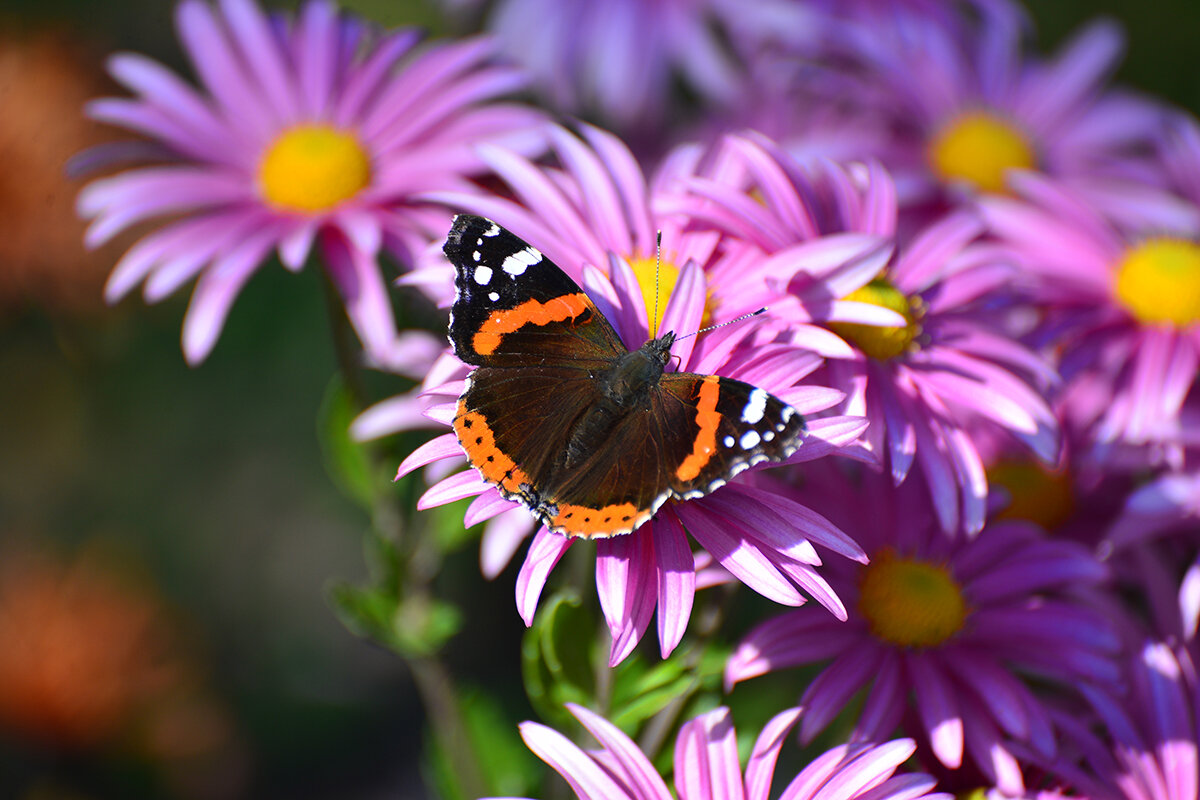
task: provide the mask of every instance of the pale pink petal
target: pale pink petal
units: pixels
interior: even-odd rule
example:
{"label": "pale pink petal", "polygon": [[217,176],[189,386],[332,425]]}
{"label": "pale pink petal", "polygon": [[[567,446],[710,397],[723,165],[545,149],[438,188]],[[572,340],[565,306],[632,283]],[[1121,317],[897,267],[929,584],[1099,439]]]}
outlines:
{"label": "pale pink petal", "polygon": [[559,773],[580,800],[634,800],[614,779],[584,752],[557,731],[537,723],[526,721],[519,725],[521,736],[530,750]]}
{"label": "pale pink petal", "polygon": [[516,584],[516,601],[519,614],[527,626],[531,626],[535,615],[539,598],[549,574],[562,556],[572,544],[575,539],[551,532],[543,526],[534,537],[518,576]]}
{"label": "pale pink petal", "polygon": [[657,562],[658,591],[657,604],[657,625],[661,656],[666,659],[682,639],[690,619],[696,586],[696,563],[687,538],[676,516],[669,508],[658,514],[651,524],[654,538],[654,551]]}
{"label": "pale pink petal", "polygon": [[634,742],[609,721],[583,707],[573,703],[567,703],[566,707],[595,738],[613,758],[611,763],[615,766],[623,785],[630,787],[633,795],[640,800],[671,800],[671,794],[658,772]]}
{"label": "pale pink petal", "polygon": [[649,625],[657,600],[657,568],[653,546],[654,538],[650,530],[644,528],[629,534],[603,539],[596,543],[596,584],[601,606],[612,637],[609,666],[616,666],[632,651]]}

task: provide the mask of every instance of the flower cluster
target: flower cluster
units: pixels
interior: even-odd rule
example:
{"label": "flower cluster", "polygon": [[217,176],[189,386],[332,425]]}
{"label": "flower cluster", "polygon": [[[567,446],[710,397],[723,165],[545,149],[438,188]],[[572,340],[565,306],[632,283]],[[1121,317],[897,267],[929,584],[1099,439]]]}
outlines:
{"label": "flower cluster", "polygon": [[[1091,24],[1050,57],[1036,55],[1023,10],[1010,0],[806,3],[675,0],[659,3],[497,2],[490,36],[418,47],[413,31],[382,32],[317,0],[290,17],[268,17],[249,0],[183,1],[178,28],[203,86],[198,90],[142,56],[114,56],[110,71],[137,97],[94,101],[90,114],[145,136],[136,146],[94,152],[81,161],[111,163],[115,153],[151,162],[91,182],[78,198],[94,246],[137,224],[162,218],[113,268],[107,295],[115,301],[142,280],[152,301],[197,278],[183,333],[189,362],[209,354],[237,291],[272,252],[291,270],[315,256],[342,300],[370,365],[421,380],[415,388],[365,410],[351,430],[361,441],[423,428],[439,432],[404,458],[396,476],[426,480],[418,511],[470,498],[462,524],[483,524],[482,572],[496,578],[528,540],[515,580],[516,608],[529,627],[564,555],[590,559],[612,669],[631,661],[653,618],[662,659],[716,637],[731,643],[723,700],[764,673],[809,666],[799,704],[768,722],[741,773],[729,708],[705,712],[680,728],[673,773],[679,798],[766,798],[785,733],[798,721],[802,744],[835,728],[850,741],[816,758],[784,791],[783,797],[924,797],[934,779],[893,773],[909,756],[951,790],[981,788],[1005,797],[1071,790],[1104,796],[1177,797],[1143,787],[1178,780],[1176,758],[1195,758],[1195,719],[1181,746],[1167,697],[1195,706],[1196,619],[1200,618],[1200,494],[1196,461],[1200,432],[1200,123],[1165,105],[1108,84],[1123,42],[1114,23]],[[673,499],[634,532],[592,541],[549,530],[473,466],[451,427],[471,379],[470,365],[396,322],[380,257],[401,262],[397,287],[444,310],[455,302],[455,272],[440,250],[454,213],[480,214],[533,245],[585,290],[631,351],[662,331],[675,331],[667,370],[737,379],[774,395],[808,420],[799,449],[774,463],[754,463],[724,484]],[[597,713],[575,704],[568,711],[603,748],[591,753],[538,722],[521,726],[524,741],[583,798],[670,798],[650,755]],[[697,631],[689,624],[702,589],[744,587],[789,611],[740,630]],[[529,85],[559,109],[598,116],[564,123],[502,98]],[[692,91],[688,124],[670,125],[664,113],[680,74]],[[1147,753],[1171,776],[1152,782]],[[643,441],[605,442],[639,452]]]}

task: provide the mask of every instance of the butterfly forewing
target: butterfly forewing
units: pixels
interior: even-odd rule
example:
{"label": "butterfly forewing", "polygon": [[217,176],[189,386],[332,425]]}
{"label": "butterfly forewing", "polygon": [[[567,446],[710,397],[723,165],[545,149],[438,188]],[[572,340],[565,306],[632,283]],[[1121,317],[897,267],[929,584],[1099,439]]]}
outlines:
{"label": "butterfly forewing", "polygon": [[574,363],[583,368],[604,364],[626,351],[614,329],[582,290],[569,276],[532,246],[485,218],[458,214],[443,250],[456,269],[456,297],[452,308],[450,339],[456,354],[464,362],[477,365],[522,367],[542,363]]}

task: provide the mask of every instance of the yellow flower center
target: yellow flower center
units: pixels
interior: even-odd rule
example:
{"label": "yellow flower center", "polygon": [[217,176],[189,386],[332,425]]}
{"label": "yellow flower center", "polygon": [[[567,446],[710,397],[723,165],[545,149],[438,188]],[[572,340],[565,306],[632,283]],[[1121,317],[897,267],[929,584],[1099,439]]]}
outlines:
{"label": "yellow flower center", "polygon": [[865,568],[860,585],[859,607],[873,635],[892,644],[903,647],[933,647],[941,644],[961,630],[969,612],[958,584],[945,567],[917,560],[897,557],[892,551],[884,551]]}
{"label": "yellow flower center", "polygon": [[[648,322],[648,328],[653,336],[659,330],[667,302],[676,287],[681,271],[671,262],[666,260],[656,263],[656,257],[635,257],[629,261],[641,289]],[[707,297],[701,327],[708,324],[711,297]],[[651,319],[654,315],[657,301],[657,318]],[[690,332],[677,331],[677,333],[692,333]]]}
{"label": "yellow flower center", "polygon": [[315,124],[301,124],[285,130],[267,149],[259,165],[258,179],[262,195],[268,203],[283,211],[309,213],[327,210],[352,197],[371,182],[370,157],[354,134],[327,125]]}
{"label": "yellow flower center", "polygon": [[1164,237],[1146,241],[1129,249],[1117,270],[1115,291],[1118,299],[1141,322],[1149,324],[1168,324],[1183,328],[1200,322],[1200,244],[1192,241]]}
{"label": "yellow flower center", "polygon": [[948,122],[931,140],[928,153],[932,169],[945,181],[964,181],[984,192],[1005,192],[1005,173],[1011,169],[1033,169],[1036,164],[1035,152],[1028,138],[1012,123],[994,114],[982,111],[962,113]]}
{"label": "yellow flower center", "polygon": [[907,352],[921,330],[918,320],[920,316],[919,302],[906,296],[884,278],[878,278],[850,293],[844,299],[883,307],[903,315],[908,322],[906,326],[875,326],[856,323],[831,323],[830,327],[839,335],[855,344],[867,355],[878,360],[887,360]]}
{"label": "yellow flower center", "polygon": [[1074,511],[1074,498],[1069,474],[1065,471],[1050,471],[1031,461],[1003,461],[988,467],[987,474],[989,484],[1005,488],[1011,496],[1011,503],[996,515],[996,519],[1018,519],[1032,521],[1049,530],[1053,530],[1068,519]]}

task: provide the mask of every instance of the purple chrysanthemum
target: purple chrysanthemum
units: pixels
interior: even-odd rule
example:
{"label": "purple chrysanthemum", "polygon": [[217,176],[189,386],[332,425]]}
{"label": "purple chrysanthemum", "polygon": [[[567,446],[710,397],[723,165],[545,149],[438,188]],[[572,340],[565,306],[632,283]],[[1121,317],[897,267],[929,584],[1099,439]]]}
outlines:
{"label": "purple chrysanthemum", "polygon": [[177,10],[177,29],[203,86],[196,90],[156,62],[136,54],[114,55],[109,64],[112,75],[138,95],[134,98],[104,98],[89,104],[90,116],[150,138],[136,153],[154,163],[93,181],[79,194],[79,212],[93,221],[85,240],[92,247],[145,220],[167,218],[160,228],[144,237],[120,260],[109,280],[106,297],[116,301],[144,279],[146,299],[156,302],[199,275],[184,324],[182,349],[191,364],[204,359],[215,343],[229,309],[242,286],[274,249],[287,269],[300,270],[315,244],[371,360],[402,369],[409,355],[397,342],[392,312],[377,256],[386,248],[406,262],[445,225],[445,213],[409,205],[416,192],[462,185],[465,174],[483,171],[473,146],[481,142],[500,142],[527,153],[542,147],[541,115],[529,109],[490,102],[522,85],[522,74],[511,68],[489,65],[492,44],[481,39],[415,49],[419,36],[411,29],[380,35],[361,19],[337,13],[331,2],[310,0],[295,17],[268,17],[250,0],[222,0],[216,10],[197,0],[185,0]]}
{"label": "purple chrysanthemum", "polygon": [[1036,304],[1044,311],[1045,321],[1032,337],[1035,343],[1056,354],[1064,386],[1057,399],[1067,428],[1080,443],[1079,454],[1090,461],[1111,461],[1136,454],[1140,463],[1163,461],[1179,467],[1187,443],[1195,441],[1200,432],[1188,429],[1181,409],[1194,389],[1200,364],[1200,207],[1193,208],[1192,218],[1162,219],[1134,228],[1116,224],[1075,192],[1044,177],[1026,173],[1013,180],[1018,198],[988,198],[980,202],[992,233],[1020,257]]}
{"label": "purple chrysanthemum", "polygon": [[[897,485],[905,480],[915,462],[926,476],[943,529],[977,532],[984,523],[988,483],[970,431],[986,425],[1014,437],[1047,463],[1055,461],[1058,451],[1057,422],[1038,388],[1056,380],[1052,371],[1033,353],[988,323],[987,304],[1003,293],[1016,271],[1007,254],[981,240],[983,222],[967,211],[955,213],[904,238],[898,237],[896,195],[888,174],[878,165],[845,168],[823,162],[804,167],[765,140],[730,136],[725,146],[742,171],[727,170],[724,183],[703,176],[686,181],[690,195],[675,200],[671,208],[706,220],[750,245],[733,253],[732,270],[792,300],[771,303],[777,317],[788,320],[791,342],[826,355],[825,379],[849,395],[840,412],[866,416],[872,421],[865,440],[886,463]],[[832,252],[835,242],[878,257],[814,259],[813,250]],[[724,274],[721,261],[709,271],[713,276]]]}
{"label": "purple chrysanthemum", "polygon": [[1104,567],[1078,544],[1047,539],[1032,525],[1016,522],[991,523],[976,538],[948,537],[938,530],[923,492],[907,485],[895,490],[884,478],[863,473],[859,482],[825,471],[807,470],[807,489],[795,496],[837,519],[864,542],[871,560],[867,566],[831,562],[826,573],[851,612],[847,622],[834,622],[801,609],[762,623],[744,639],[726,665],[727,686],[772,671],[818,662],[828,663],[809,684],[800,701],[807,711],[801,726],[802,740],[809,741],[845,709],[850,698],[863,691],[866,698],[855,716],[854,740],[879,741],[900,725],[925,743],[920,751],[953,770],[969,762],[1007,791],[1022,791],[1021,771],[1008,744],[1012,741],[1049,756],[1056,748],[1050,714],[1023,678],[1029,674],[1062,687],[1114,681],[1119,671],[1112,657],[1120,642],[1102,613],[1091,608],[1088,592],[1107,576]]}
{"label": "purple chrysanthemum", "polygon": [[[691,535],[728,573],[765,596],[788,606],[806,602],[796,588],[802,588],[839,618],[845,611],[815,569],[822,563],[811,542],[851,559],[863,557],[856,545],[818,515],[776,493],[760,489],[753,478],[760,468],[754,468],[706,497],[668,504],[648,523],[631,533],[597,541],[596,581],[602,607],[613,638],[610,662],[615,665],[625,658],[642,637],[657,606],[659,639],[664,657],[675,648],[687,627],[701,561],[692,554],[686,533]],[[790,346],[761,343],[751,347],[754,324],[747,322],[678,342],[671,352],[679,371],[726,375],[760,386],[806,414],[827,408],[841,395],[823,387],[795,385],[821,361]],[[542,527],[534,537],[517,581],[517,609],[530,625],[545,581],[560,558],[578,539],[551,532]],[[470,468],[434,484],[417,503],[420,509],[474,496],[464,522],[469,525],[492,518],[514,507]],[[597,271],[587,271],[585,279],[593,298],[619,330],[644,329],[644,317],[624,288],[638,283],[626,261],[614,258],[615,279],[611,283]],[[706,286],[702,270],[693,262],[686,263],[663,314],[663,330],[695,330],[705,308]],[[812,421],[803,443],[787,463],[798,463],[822,457],[856,440],[866,425],[859,417],[828,417]],[[398,477],[443,458],[465,466],[465,459],[454,433],[446,433],[413,452],[399,468]],[[421,393],[435,403],[423,412],[429,419],[450,425],[464,383],[460,378]]]}
{"label": "purple chrysanthemum", "polygon": [[653,130],[661,121],[672,119],[682,107],[672,102],[674,83],[681,80],[700,103],[721,105],[737,97],[744,79],[737,51],[752,50],[757,42],[790,31],[807,31],[811,10],[787,0],[763,0],[749,5],[732,0],[614,0],[601,4],[583,0],[502,0],[491,10],[487,26],[496,37],[503,52],[525,68],[552,107],[562,111],[595,115],[625,132]]}
{"label": "purple chrysanthemum", "polygon": [[[1036,169],[1088,190],[1096,199],[1130,207],[1119,192],[1130,179],[1139,180],[1152,170],[1147,154],[1162,123],[1161,108],[1147,99],[1104,86],[1122,51],[1122,34],[1116,25],[1105,20],[1088,26],[1051,59],[1030,57],[1023,37],[1029,28],[1019,4],[993,1],[959,4],[958,13],[932,13],[883,2],[849,15],[829,37],[826,58],[838,66],[814,77],[805,72],[798,88],[810,105],[849,107],[870,118],[883,114],[892,121],[884,150],[856,154],[880,158],[896,176],[905,204],[955,195],[1005,191],[1006,173],[1013,169]],[[790,137],[775,131],[785,143]],[[825,97],[813,103],[812,94]]]}
{"label": "purple chrysanthemum", "polygon": [[[714,323],[729,319],[744,286],[735,274],[724,282],[708,278],[705,271],[720,235],[714,231],[690,231],[684,219],[656,217],[652,209],[652,193],[628,150],[616,139],[595,129],[584,129],[590,147],[563,130],[554,131],[551,138],[566,170],[543,170],[510,153],[491,149],[484,155],[524,205],[500,197],[442,192],[428,196],[489,217],[534,245],[583,285],[627,344],[635,349],[647,340],[655,272],[662,273],[661,331],[696,331],[707,313]],[[597,541],[597,589],[613,637],[612,662],[617,663],[632,651],[657,608],[661,652],[670,653],[683,635],[691,610],[698,563],[688,544],[687,531],[730,574],[764,595],[790,606],[804,603],[799,586],[840,617],[843,609],[814,569],[820,562],[809,540],[853,559],[862,555],[856,545],[807,509],[755,487],[753,469],[707,497],[670,504],[635,533]],[[825,410],[843,398],[838,390],[796,384],[821,364],[818,355],[775,340],[780,324],[768,315],[674,342],[671,362],[678,371],[725,375],[751,383],[783,399],[804,415]],[[435,484],[418,503],[423,508],[478,495],[466,514],[466,525],[489,519],[515,507],[469,468]],[[522,617],[530,624],[546,579],[561,556],[576,540],[541,529],[535,536],[518,579],[517,600]],[[414,410],[447,427],[452,420],[466,367],[440,376],[443,385],[426,384],[420,398],[372,413],[362,427],[379,433],[381,414],[410,425]],[[789,462],[796,463],[824,456],[856,441],[866,425],[859,417],[832,416],[810,421],[807,437]],[[400,466],[399,475],[446,458],[455,466],[466,464],[455,435],[449,432],[419,448]],[[663,230],[663,264],[654,269],[654,230]],[[668,161],[665,175],[692,161],[690,149]],[[411,277],[419,282],[447,267],[425,266]]]}
{"label": "purple chrysanthemum", "polygon": [[[771,719],[757,738],[743,774],[739,761],[736,736],[729,710],[723,706],[683,724],[676,742],[673,768],[675,795],[635,743],[607,720],[580,706],[569,703],[567,707],[602,747],[597,751],[584,751],[555,730],[531,721],[522,723],[519,730],[528,747],[563,777],[579,800],[735,800],[768,800],[777,759],[788,732],[802,713],[799,709],[788,709]],[[899,739],[878,745],[860,744],[842,745],[825,752],[803,769],[784,789],[778,800],[912,800],[916,798],[950,799],[950,795],[932,792],[935,781],[925,774],[897,774],[897,770],[916,748],[911,740]]]}
{"label": "purple chrysanthemum", "polygon": [[[1030,800],[1056,800],[1069,797],[1090,800],[1197,800],[1200,796],[1200,685],[1190,654],[1163,642],[1147,642],[1129,658],[1121,692],[1085,686],[1085,692],[1102,726],[1099,733],[1076,715],[1060,715],[1060,724],[1072,753],[1049,763],[1035,758],[1048,773],[1047,786],[1020,796]],[[993,793],[988,796],[1000,800],[1017,796],[1011,793]]]}

